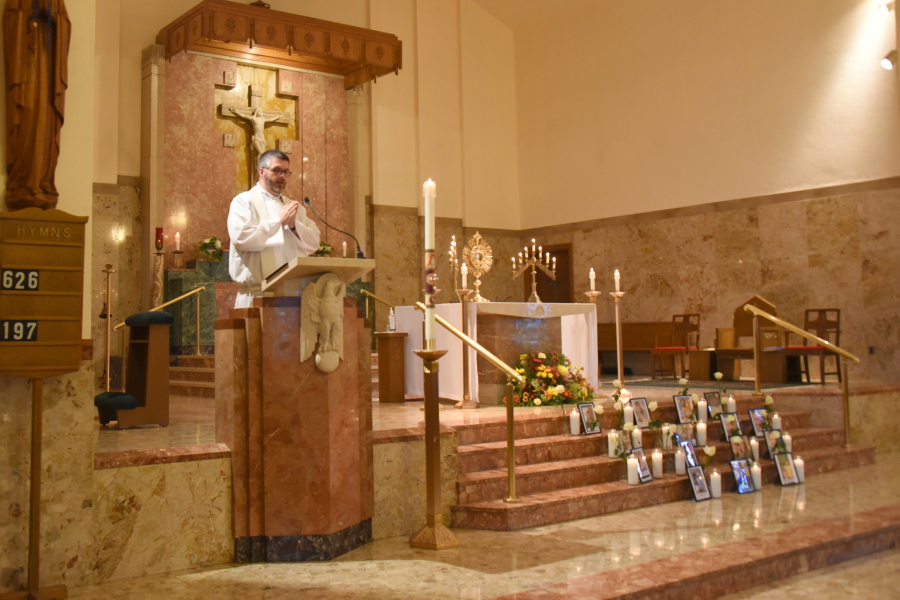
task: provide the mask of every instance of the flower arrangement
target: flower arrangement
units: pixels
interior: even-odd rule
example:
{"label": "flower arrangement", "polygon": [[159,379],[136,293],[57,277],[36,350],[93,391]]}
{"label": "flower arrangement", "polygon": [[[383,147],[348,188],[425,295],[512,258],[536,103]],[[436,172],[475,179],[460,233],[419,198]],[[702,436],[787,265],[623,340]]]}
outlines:
{"label": "flower arrangement", "polygon": [[319,247],[313,254],[313,256],[323,257],[327,257],[333,255],[335,251],[333,247],[329,244],[321,240]]}
{"label": "flower arrangement", "polygon": [[217,237],[213,236],[204,240],[203,240],[198,243],[200,253],[209,260],[214,261],[219,261],[223,259],[222,242]]}
{"label": "flower arrangement", "polygon": [[[524,382],[515,384],[513,399],[514,405],[521,406],[559,405],[587,401],[593,398],[594,391],[584,376],[581,369],[572,365],[564,355],[556,353],[535,352],[520,355],[515,368],[517,372],[523,376]],[[508,398],[503,398],[506,404]]]}

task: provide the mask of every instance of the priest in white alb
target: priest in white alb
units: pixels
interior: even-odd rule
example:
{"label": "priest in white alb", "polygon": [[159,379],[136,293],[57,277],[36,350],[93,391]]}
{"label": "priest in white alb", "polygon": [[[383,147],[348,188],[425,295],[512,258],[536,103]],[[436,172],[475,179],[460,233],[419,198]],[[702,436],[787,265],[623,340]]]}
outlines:
{"label": "priest in white alb", "polygon": [[289,158],[279,150],[268,150],[261,155],[258,163],[259,181],[252,189],[236,196],[232,201],[227,222],[231,245],[229,260],[229,271],[232,279],[242,285],[235,300],[235,308],[249,308],[253,306],[253,298],[261,296],[261,283],[267,276],[296,257],[310,255],[318,249],[321,233],[299,202],[287,199],[281,195],[291,174]]}

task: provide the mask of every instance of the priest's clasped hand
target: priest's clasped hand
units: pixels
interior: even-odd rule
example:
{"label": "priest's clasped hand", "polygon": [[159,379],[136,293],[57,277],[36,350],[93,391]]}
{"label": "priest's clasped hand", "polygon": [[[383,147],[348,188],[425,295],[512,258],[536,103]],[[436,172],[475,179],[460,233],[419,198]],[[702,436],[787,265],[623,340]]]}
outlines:
{"label": "priest's clasped hand", "polygon": [[280,212],[280,220],[283,225],[293,229],[299,207],[299,201],[291,201],[282,208]]}

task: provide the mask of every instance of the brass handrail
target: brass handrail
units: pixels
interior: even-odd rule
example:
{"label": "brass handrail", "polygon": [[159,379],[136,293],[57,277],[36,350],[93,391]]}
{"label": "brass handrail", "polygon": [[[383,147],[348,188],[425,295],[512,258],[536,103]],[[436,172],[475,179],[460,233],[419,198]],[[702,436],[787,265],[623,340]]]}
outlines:
{"label": "brass handrail", "polygon": [[[824,348],[858,364],[861,360],[851,353],[778,317],[770,314],[752,305],[748,304],[743,307],[754,315],[754,352],[755,374],[755,392],[761,395],[761,367],[758,355],[760,351],[760,339],[758,318],[762,317],[800,336],[816,343]],[[846,447],[850,448],[850,419],[848,374],[847,363],[843,362],[841,366],[841,378],[842,406]]]}
{"label": "brass handrail", "polygon": [[[151,312],[158,311],[164,308],[192,295],[200,292],[205,290],[205,286],[201,286],[171,300],[152,308],[146,312]],[[115,326],[113,330],[117,330],[125,326],[124,321]],[[199,313],[197,317],[199,320]]]}
{"label": "brass handrail", "polygon": [[[516,498],[515,470],[515,444],[514,423],[513,380],[524,385],[524,378],[511,367],[464,333],[460,331],[440,316],[435,315],[435,320],[446,329],[506,374],[509,378],[506,386],[507,400],[506,406],[507,418],[507,447],[508,481],[508,495],[503,502],[510,503],[517,503],[521,501]],[[427,307],[421,302],[416,302],[414,307],[424,313]],[[465,303],[462,307],[465,311]]]}
{"label": "brass handrail", "polygon": [[[396,307],[378,296],[364,289],[359,290],[368,297],[372,298],[391,308],[396,308]],[[368,303],[368,298],[367,301]]]}
{"label": "brass handrail", "polygon": [[[456,328],[440,316],[435,315],[435,320],[454,335],[481,355],[495,366],[506,374],[509,378],[514,380],[521,384],[524,384],[524,378],[511,367],[497,357],[474,340]],[[424,313],[426,306],[421,302],[416,302],[415,307]]]}
{"label": "brass handrail", "polygon": [[861,360],[851,353],[839,347],[834,344],[779,318],[764,311],[755,306],[747,304],[744,309],[756,315],[764,318],[792,332],[818,344],[833,352],[853,361],[858,364]]}

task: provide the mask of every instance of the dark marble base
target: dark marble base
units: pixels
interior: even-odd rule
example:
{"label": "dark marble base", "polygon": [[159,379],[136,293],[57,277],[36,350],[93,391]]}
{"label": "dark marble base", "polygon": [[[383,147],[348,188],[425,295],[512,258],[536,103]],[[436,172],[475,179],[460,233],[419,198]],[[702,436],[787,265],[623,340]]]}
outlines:
{"label": "dark marble base", "polygon": [[334,533],[325,535],[277,536],[273,537],[259,536],[235,538],[235,563],[264,562],[301,562],[330,560],[372,541],[372,527],[371,518]]}

